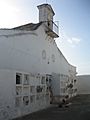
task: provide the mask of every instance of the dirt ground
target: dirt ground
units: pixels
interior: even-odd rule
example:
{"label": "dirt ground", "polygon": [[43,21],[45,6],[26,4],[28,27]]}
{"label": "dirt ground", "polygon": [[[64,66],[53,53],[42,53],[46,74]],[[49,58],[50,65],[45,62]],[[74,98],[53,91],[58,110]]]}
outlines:
{"label": "dirt ground", "polygon": [[48,108],[44,110],[33,113],[28,115],[21,118],[15,119],[16,120],[90,120],[90,95],[79,95],[76,97],[71,101],[71,105],[68,106],[70,107],[65,107],[61,108],[56,105],[50,108]]}

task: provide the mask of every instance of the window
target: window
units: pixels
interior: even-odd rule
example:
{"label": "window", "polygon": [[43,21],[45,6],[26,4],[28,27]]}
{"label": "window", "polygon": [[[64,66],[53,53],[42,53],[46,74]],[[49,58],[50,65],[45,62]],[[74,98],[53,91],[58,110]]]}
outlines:
{"label": "window", "polygon": [[22,84],[22,74],[20,73],[16,73],[16,84]]}
{"label": "window", "polygon": [[35,93],[35,86],[30,86],[30,91],[31,93]]}
{"label": "window", "polygon": [[25,105],[29,105],[29,97],[28,96],[24,96],[23,99],[23,104]]}
{"label": "window", "polygon": [[23,86],[23,93],[24,95],[28,95],[29,93],[29,87],[27,86]]}
{"label": "window", "polygon": [[22,91],[22,87],[20,86],[16,86],[16,95],[21,95]]}
{"label": "window", "polygon": [[41,83],[41,84],[45,84],[45,76],[42,76]]}
{"label": "window", "polygon": [[29,75],[28,74],[24,74],[24,84],[27,85],[29,84]]}
{"label": "window", "polygon": [[39,93],[42,92],[43,88],[41,86],[37,86],[36,90],[38,94]]}
{"label": "window", "polygon": [[42,92],[45,93],[46,89],[44,85],[42,88]]}

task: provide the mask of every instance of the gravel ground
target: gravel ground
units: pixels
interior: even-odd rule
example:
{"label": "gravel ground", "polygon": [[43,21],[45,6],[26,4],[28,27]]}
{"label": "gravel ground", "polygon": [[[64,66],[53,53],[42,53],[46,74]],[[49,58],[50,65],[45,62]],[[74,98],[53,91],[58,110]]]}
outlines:
{"label": "gravel ground", "polygon": [[72,101],[70,106],[68,107],[59,108],[57,105],[56,107],[56,105],[50,108],[40,111],[30,114],[21,118],[14,119],[16,120],[90,120],[90,95],[80,95],[76,97],[72,100]]}

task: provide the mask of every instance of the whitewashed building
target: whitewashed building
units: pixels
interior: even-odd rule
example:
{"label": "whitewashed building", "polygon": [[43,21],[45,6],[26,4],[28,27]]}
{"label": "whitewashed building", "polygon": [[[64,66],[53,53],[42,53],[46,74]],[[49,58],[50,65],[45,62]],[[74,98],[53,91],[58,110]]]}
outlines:
{"label": "whitewashed building", "polygon": [[59,37],[58,31],[58,26],[54,23],[53,18],[55,14],[50,4],[43,4],[38,6],[39,12],[39,23],[35,24],[31,23],[17,27],[10,29],[0,29],[0,120],[4,120],[6,119],[18,117],[38,110],[43,109],[50,106],[50,103],[55,96],[59,96],[61,98],[66,96],[67,95],[70,97],[76,95],[77,88],[76,87],[76,67],[70,65],[66,59],[58,48],[55,41],[55,38]]}
{"label": "whitewashed building", "polygon": [[78,75],[77,78],[78,83],[77,86],[77,91],[78,89],[77,94],[90,94],[90,75]]}

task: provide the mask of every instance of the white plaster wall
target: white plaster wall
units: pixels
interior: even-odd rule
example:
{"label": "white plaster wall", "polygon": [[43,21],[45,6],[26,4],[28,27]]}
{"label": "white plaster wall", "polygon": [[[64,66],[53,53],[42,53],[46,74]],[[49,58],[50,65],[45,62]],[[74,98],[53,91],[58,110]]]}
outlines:
{"label": "white plaster wall", "polygon": [[12,118],[15,114],[14,108],[15,96],[15,84],[14,80],[15,80],[14,72],[9,70],[6,70],[2,69],[4,70],[0,70],[0,120],[4,120]]}
{"label": "white plaster wall", "polygon": [[[68,65],[64,57],[59,52],[56,46],[56,44],[53,39],[52,39],[46,35],[42,26],[36,31],[34,31],[35,35],[32,34],[28,32],[26,32],[30,34],[18,35],[6,37],[0,36],[0,68],[3,69],[12,69],[31,72],[50,73],[51,74],[52,72],[57,73],[69,74],[68,73]],[[46,58],[44,61],[42,58],[42,51],[45,50],[46,50]],[[55,56],[55,62],[52,62],[52,58],[51,57],[53,53]],[[18,31],[11,31],[11,34],[14,34]],[[3,33],[5,34],[4,30]],[[49,65],[48,63],[49,60]],[[19,30],[18,32],[20,32]],[[10,34],[9,32],[8,34]],[[9,31],[10,33],[10,30]]]}
{"label": "white plaster wall", "polygon": [[[48,36],[46,34],[43,28],[43,26],[40,26],[37,30],[32,32],[28,31],[7,30],[0,30],[0,93],[1,97],[0,98],[1,99],[0,101],[3,101],[3,104],[1,103],[5,108],[7,105],[7,108],[6,109],[12,108],[13,113],[12,116],[16,116],[23,115],[46,107],[49,106],[49,101],[46,102],[41,105],[42,102],[39,101],[39,103],[32,104],[30,107],[32,109],[29,109],[29,107],[17,109],[14,107],[15,97],[15,76],[15,72],[18,71],[29,73],[31,72],[32,73],[50,74],[54,73],[59,74],[69,75],[69,68],[70,66],[62,54],[58,49],[54,40]],[[42,51],[45,50],[46,52],[46,59],[42,59]],[[60,81],[59,81],[52,85],[59,90],[59,88],[60,86],[57,87],[57,85]],[[52,54],[56,55],[55,56],[55,62],[52,61]],[[57,90],[55,89],[56,94],[57,92]],[[9,105],[11,106],[8,107],[8,105]],[[49,61],[49,65],[48,63]]]}
{"label": "white plaster wall", "polygon": [[55,73],[53,73],[52,76],[52,86],[53,96],[59,96],[60,94],[60,75]]}
{"label": "white plaster wall", "polygon": [[77,76],[77,83],[78,81],[77,86],[78,92],[76,93],[81,94],[90,94],[90,75],[79,75],[81,76]]}
{"label": "white plaster wall", "polygon": [[31,35],[29,36],[30,35],[11,36],[10,38],[10,35],[7,39],[7,37],[0,37],[0,56],[1,54],[0,61],[0,68],[3,69],[1,68],[7,69],[5,68],[10,69],[14,69],[24,71],[34,71],[35,68],[36,72],[38,68],[37,63],[41,64],[39,63],[41,62],[37,62],[40,61],[38,55],[37,57],[35,56],[38,52],[37,38],[38,38],[37,36],[29,34]]}

